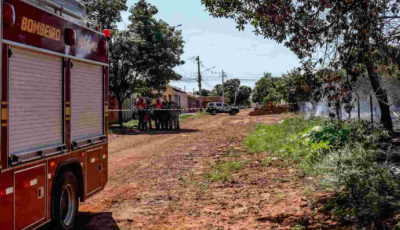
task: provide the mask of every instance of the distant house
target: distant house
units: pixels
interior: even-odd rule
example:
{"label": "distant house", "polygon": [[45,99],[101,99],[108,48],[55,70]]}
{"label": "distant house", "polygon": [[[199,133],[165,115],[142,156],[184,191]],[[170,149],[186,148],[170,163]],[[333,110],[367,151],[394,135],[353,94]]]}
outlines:
{"label": "distant house", "polygon": [[[186,92],[179,88],[171,85],[167,85],[166,89],[162,91],[162,99],[167,102],[172,101],[178,104],[182,109],[193,108],[198,108],[198,101],[196,105],[190,108],[189,101],[189,96]],[[122,106],[122,110],[132,110],[136,109],[134,102],[135,98],[139,98],[137,94],[133,94],[131,97],[125,100]],[[118,123],[119,113],[116,111],[109,111],[109,125],[113,124]],[[110,101],[109,110],[118,110],[118,102],[115,96],[110,92]],[[123,122],[131,120],[133,115],[133,111],[122,111],[122,118]],[[158,93],[157,91],[153,91],[154,95]],[[155,103],[156,99],[152,102]]]}
{"label": "distant house", "polygon": [[197,95],[193,95],[193,93],[188,93],[188,108],[199,108],[199,96]]}
{"label": "distant house", "polygon": [[[179,88],[174,86],[168,85],[167,85],[166,89],[162,91],[162,97],[163,101],[169,102],[172,101],[176,103],[184,109],[189,108],[188,105],[188,95],[186,92]],[[158,92],[154,91],[155,94]]]}
{"label": "distant house", "polygon": [[[188,93],[188,97],[189,97],[188,101],[189,105],[189,108],[199,108],[199,95],[193,95],[193,93]],[[203,96],[202,98],[203,104],[202,108],[206,108],[207,104],[207,103],[212,102],[222,102],[222,96]]]}
{"label": "distant house", "polygon": [[209,102],[222,102],[222,96],[206,96],[208,97],[203,97],[203,108],[207,108],[206,107]]}
{"label": "distant house", "polygon": [[[125,99],[125,100],[122,105],[122,110],[133,110],[137,108],[134,104],[134,99],[138,97],[137,96],[136,94],[132,94],[130,98]],[[118,104],[119,106],[116,96],[111,92],[110,91],[109,100],[109,110],[118,110]],[[110,111],[108,112],[109,116],[109,125],[110,125],[118,123],[119,116],[119,112],[117,111]],[[132,119],[133,113],[132,111],[123,111],[122,114],[122,121],[125,122],[129,121]]]}

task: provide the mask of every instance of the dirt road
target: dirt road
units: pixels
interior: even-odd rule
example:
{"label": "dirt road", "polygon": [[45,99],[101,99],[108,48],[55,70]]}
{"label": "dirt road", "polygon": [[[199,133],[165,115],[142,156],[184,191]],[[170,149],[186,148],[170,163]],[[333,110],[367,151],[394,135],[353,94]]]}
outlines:
{"label": "dirt road", "polygon": [[[273,228],[290,229],[297,225],[330,229],[336,226],[334,222],[312,214],[307,202],[306,183],[294,175],[297,171],[287,166],[265,167],[260,165],[266,154],[239,154],[244,151],[241,143],[257,123],[276,123],[283,119],[284,115],[253,117],[248,116],[249,111],[243,111],[236,116],[221,114],[214,116],[209,115],[186,120],[181,125],[182,131],[156,131],[128,135],[121,135],[111,140],[109,146],[109,182],[105,190],[91,198],[80,206],[80,212],[77,218],[76,229],[223,229],[268,229]],[[207,178],[207,173],[216,162],[229,158],[243,162],[244,166],[240,171],[234,174],[232,179],[226,182],[210,182]]]}

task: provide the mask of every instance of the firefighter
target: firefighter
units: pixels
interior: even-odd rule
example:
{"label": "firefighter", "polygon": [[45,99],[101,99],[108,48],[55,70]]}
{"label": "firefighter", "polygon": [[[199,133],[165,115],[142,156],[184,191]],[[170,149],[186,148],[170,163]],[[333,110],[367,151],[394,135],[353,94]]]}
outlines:
{"label": "firefighter", "polygon": [[[167,130],[168,128],[169,114],[169,110],[163,110],[161,113],[161,129],[163,130]],[[169,102],[167,100],[162,102],[162,105],[164,109],[169,109],[169,105],[168,107]]]}
{"label": "firefighter", "polygon": [[145,105],[144,101],[143,97],[142,97],[137,104],[138,113],[139,117],[139,122],[138,127],[140,131],[144,131],[146,123],[144,121],[146,113],[145,108],[146,110],[146,103]]}
{"label": "firefighter", "polygon": [[148,123],[148,127],[151,132],[152,130],[152,120],[154,119],[153,112],[154,111],[150,111],[153,109],[151,104],[151,100],[146,100],[146,104],[148,104],[146,113],[145,118],[146,116],[145,122],[146,128],[147,130],[147,125]]}
{"label": "firefighter", "polygon": [[164,111],[159,111],[159,110],[164,108],[162,104],[161,104],[159,99],[157,99],[155,104],[153,105],[154,107],[154,118],[155,122],[156,130],[159,130],[161,126],[162,129],[162,122],[161,124],[162,118],[162,112]]}

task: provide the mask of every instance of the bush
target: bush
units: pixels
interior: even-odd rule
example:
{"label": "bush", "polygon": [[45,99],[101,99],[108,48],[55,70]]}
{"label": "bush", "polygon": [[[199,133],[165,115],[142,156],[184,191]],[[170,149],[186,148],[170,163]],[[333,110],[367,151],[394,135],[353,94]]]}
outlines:
{"label": "bush", "polygon": [[363,142],[371,144],[376,143],[382,140],[389,138],[389,134],[383,128],[376,124],[374,125],[369,122],[362,120],[361,121],[355,120],[343,122],[334,121],[332,122],[325,122],[322,129],[317,132],[313,133],[312,137],[311,142],[318,142],[322,141],[329,142],[331,147],[339,148],[343,147],[346,143],[353,142]]}
{"label": "bush", "polygon": [[329,203],[326,208],[331,210],[342,222],[351,221],[361,227],[374,225],[378,229],[384,219],[389,217],[394,210],[400,207],[399,196],[399,181],[390,174],[387,165],[379,165],[376,161],[378,156],[378,152],[374,150],[366,150],[361,144],[356,145],[347,145],[342,149],[331,153],[323,159],[322,163],[315,168],[324,176],[320,178],[320,183],[335,190],[337,194],[337,198]]}
{"label": "bush", "polygon": [[379,142],[389,138],[388,133],[381,126],[364,121],[351,121],[339,122],[324,121],[320,119],[307,120],[301,117],[287,120],[281,123],[269,126],[265,125],[258,125],[253,134],[247,139],[246,143],[252,151],[267,151],[289,157],[299,162],[301,167],[306,174],[315,174],[319,179],[319,183],[328,189],[332,189],[336,194],[336,198],[325,207],[331,210],[342,221],[348,221],[361,227],[374,225],[379,230],[383,219],[388,218],[392,211],[400,207],[399,183],[398,179],[392,176],[389,169],[389,161],[378,165],[378,158],[382,156],[382,152],[377,147]]}
{"label": "bush", "polygon": [[307,120],[303,117],[295,117],[297,118],[287,119],[280,123],[272,125],[267,125],[263,124],[257,125],[253,133],[247,138],[245,142],[252,152],[267,152],[281,153],[284,151],[280,151],[291,142],[289,137],[297,134],[305,130],[313,127],[317,125],[321,125],[324,121],[320,118]]}

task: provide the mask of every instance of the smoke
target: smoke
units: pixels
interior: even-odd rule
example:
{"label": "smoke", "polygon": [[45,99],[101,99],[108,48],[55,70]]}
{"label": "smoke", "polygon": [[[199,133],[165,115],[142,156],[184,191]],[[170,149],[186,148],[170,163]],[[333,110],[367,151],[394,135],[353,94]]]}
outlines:
{"label": "smoke", "polygon": [[[308,102],[300,106],[301,112],[305,114],[307,118],[318,117],[329,117],[329,114],[332,113],[336,114],[334,108],[330,108],[327,101],[325,100],[318,103],[312,103]],[[358,118],[358,113],[360,113],[360,119],[371,120],[371,110],[370,99],[365,99],[360,97],[360,112],[358,112],[358,106],[356,101],[353,105],[354,106],[350,114],[350,119],[354,119]],[[372,104],[372,112],[374,121],[379,121],[381,117],[381,112],[378,101],[373,97]],[[341,118],[344,120],[349,119],[349,112],[348,114],[342,104],[341,113]],[[391,110],[400,116],[400,107],[391,106]],[[397,119],[397,117],[392,111],[392,119]]]}

